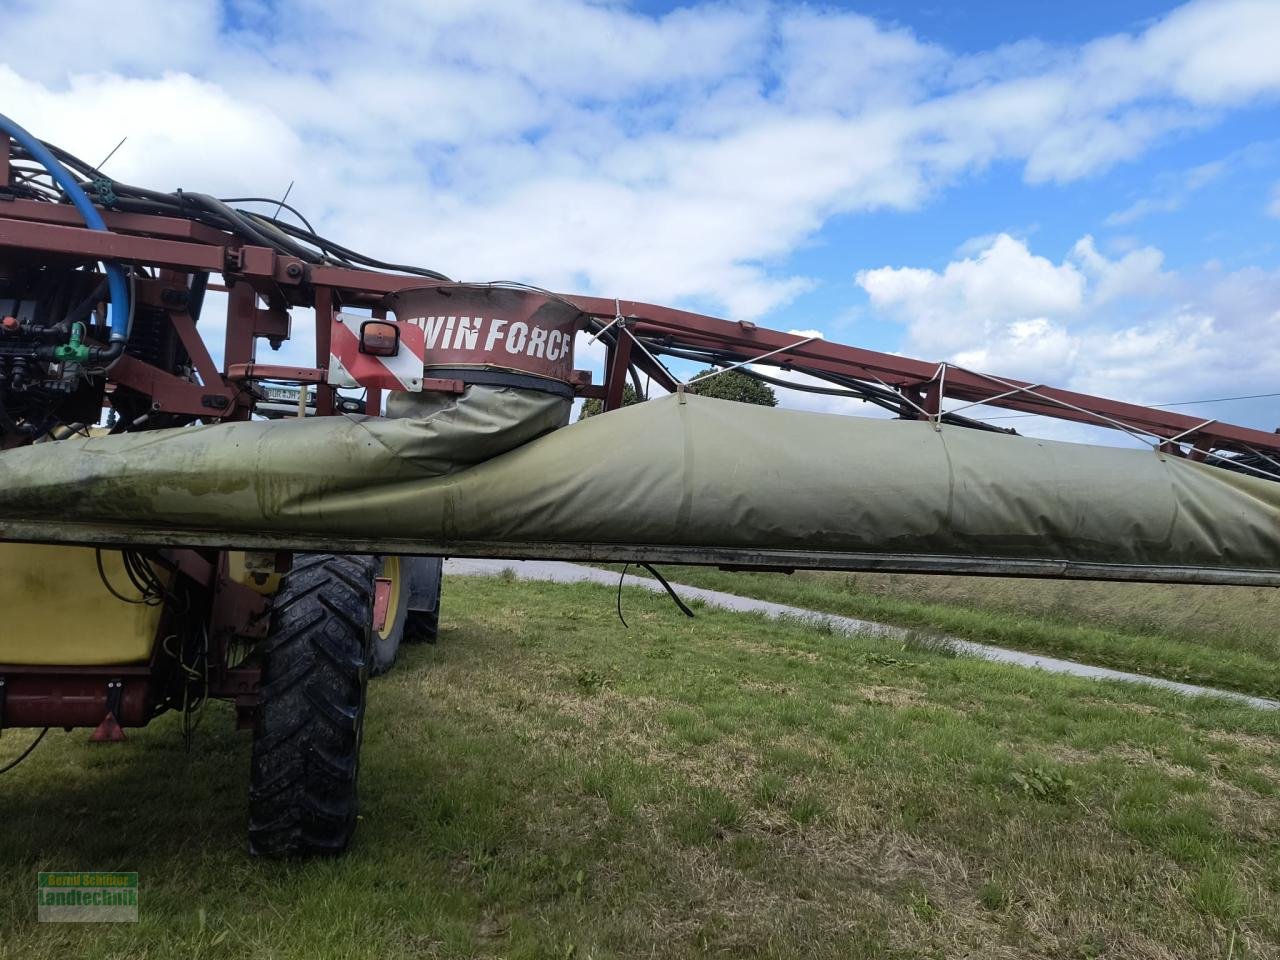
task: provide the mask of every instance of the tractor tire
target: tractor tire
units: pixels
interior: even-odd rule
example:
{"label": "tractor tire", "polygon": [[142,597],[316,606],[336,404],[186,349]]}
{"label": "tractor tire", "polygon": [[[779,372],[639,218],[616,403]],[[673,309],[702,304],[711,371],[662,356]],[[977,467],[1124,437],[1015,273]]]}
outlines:
{"label": "tractor tire", "polygon": [[373,578],[379,564],[376,558],[332,555],[299,555],[274,599],[268,638],[265,643],[251,766],[249,839],[251,854],[269,857],[333,856],[347,848],[357,822],[357,781],[371,649]]}
{"label": "tractor tire", "polygon": [[438,639],[443,572],[443,557],[419,557],[413,559],[409,578],[411,598],[403,636],[405,643],[436,643]]}
{"label": "tractor tire", "polygon": [[431,611],[410,611],[406,620],[403,639],[407,643],[421,643],[434,644],[438,642],[439,624],[439,608]]}

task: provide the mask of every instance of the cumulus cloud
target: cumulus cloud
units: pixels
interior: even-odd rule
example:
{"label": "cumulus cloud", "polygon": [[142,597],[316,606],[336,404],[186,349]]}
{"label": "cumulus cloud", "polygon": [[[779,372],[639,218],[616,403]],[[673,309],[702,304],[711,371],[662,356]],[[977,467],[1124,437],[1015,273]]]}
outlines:
{"label": "cumulus cloud", "polygon": [[[879,316],[907,325],[909,352],[978,370],[1145,403],[1208,399],[1223,395],[1273,391],[1275,366],[1280,362],[1280,272],[1251,268],[1230,272],[1211,267],[1185,274],[1163,270],[1163,252],[1147,246],[1112,258],[1099,251],[1093,237],[1082,237],[1059,263],[1031,251],[1025,242],[1001,234],[974,256],[954,261],[938,271],[907,266],[861,271],[856,278]],[[1272,406],[1254,408],[1260,419],[1276,420]]]}
{"label": "cumulus cloud", "polygon": [[[116,8],[86,0],[1,0],[0,104],[33,131],[94,162],[128,136],[107,170],[121,179],[161,189],[181,187],[229,195],[281,195],[286,187],[322,230],[376,256],[431,266],[462,278],[523,280],[543,286],[711,308],[746,320],[781,306],[818,282],[787,267],[791,255],[836,215],[921,207],[940,191],[999,162],[1016,166],[1028,183],[1062,183],[1097,174],[1179,131],[1216,122],[1229,111],[1280,96],[1280,5],[1268,0],[1192,0],[1142,29],[1070,47],[1025,41],[975,54],[957,54],[901,28],[850,12],[780,3],[708,4],[657,15],[588,0],[352,4],[343,0],[135,0],[122,30]],[[1279,359],[1280,277],[1261,270],[1178,275],[1155,247],[1107,253],[1089,236],[1067,251],[1033,251],[1026,240],[1003,234],[974,241],[943,267],[884,266],[856,275],[875,315],[903,324],[905,352],[1147,400],[1228,384],[1266,384]],[[1230,164],[1175,175],[1111,219],[1123,224],[1177,205]],[[793,402],[819,409],[866,412],[845,399],[810,397]],[[601,352],[581,345],[580,365],[599,367]],[[285,350],[302,358],[311,347],[300,340]],[[1268,206],[1280,217],[1280,192]]]}
{"label": "cumulus cloud", "polygon": [[[6,43],[0,58],[0,96],[9,112],[39,133],[96,161],[128,134],[110,172],[152,186],[271,194],[297,179],[293,195],[327,230],[376,255],[420,262],[469,278],[502,277],[630,297],[708,303],[735,316],[755,317],[790,300],[814,282],[785,268],[786,258],[836,214],[919,206],[948,184],[998,161],[1018,163],[1029,182],[1072,180],[1136,155],[1171,131],[1210,122],[1228,109],[1280,93],[1280,67],[1270,53],[1280,41],[1280,7],[1266,0],[1191,2],[1137,33],[1105,37],[1073,49],[1027,43],[962,57],[902,29],[853,13],[781,4],[703,5],[656,16],[585,0],[353,4],[339,0],[195,0],[180,5],[154,0],[130,4],[129,30],[115,30],[103,4],[64,0],[37,4],[0,0]],[[1058,268],[1046,274],[1056,295],[1070,297],[1075,278]]]}
{"label": "cumulus cloud", "polygon": [[912,341],[948,354],[1009,327],[1013,322],[1045,315],[1062,315],[1076,312],[1083,302],[1087,280],[1081,269],[1071,262],[1056,264],[1044,257],[1032,254],[1024,242],[1002,233],[975,256],[952,262],[941,271],[908,267],[886,267],[858,272],[856,282],[866,291],[873,306],[888,315],[906,321]]}

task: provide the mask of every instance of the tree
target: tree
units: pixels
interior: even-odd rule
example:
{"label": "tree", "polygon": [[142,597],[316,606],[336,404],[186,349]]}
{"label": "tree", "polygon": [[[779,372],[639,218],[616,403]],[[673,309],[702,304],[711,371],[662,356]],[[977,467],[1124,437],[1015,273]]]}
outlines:
{"label": "tree", "polygon": [[[602,413],[603,401],[595,398],[584,400],[578,419],[581,420]],[[628,406],[640,402],[644,399],[634,389],[630,383],[624,385],[622,400],[622,406]]]}
{"label": "tree", "polygon": [[710,369],[706,369],[695,375],[694,379],[715,373],[698,382],[692,388],[698,395],[733,401],[772,407],[777,406],[777,398],[771,386],[739,370],[733,370],[717,373]]}

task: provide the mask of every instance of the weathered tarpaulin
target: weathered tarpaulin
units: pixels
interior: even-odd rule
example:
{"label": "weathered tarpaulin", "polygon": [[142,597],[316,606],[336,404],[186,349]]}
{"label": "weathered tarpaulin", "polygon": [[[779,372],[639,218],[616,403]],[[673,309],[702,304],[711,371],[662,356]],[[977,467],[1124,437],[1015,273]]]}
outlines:
{"label": "weathered tarpaulin", "polygon": [[455,555],[548,556],[1017,573],[1280,583],[1280,484],[1150,452],[1052,442],[915,422],[862,419],[756,407],[693,396],[654,400],[555,430],[567,415],[567,402],[548,395],[472,386],[464,397],[410,420],[349,417],[233,424],[64,441],[0,453],[0,538],[167,543],[445,553]]}

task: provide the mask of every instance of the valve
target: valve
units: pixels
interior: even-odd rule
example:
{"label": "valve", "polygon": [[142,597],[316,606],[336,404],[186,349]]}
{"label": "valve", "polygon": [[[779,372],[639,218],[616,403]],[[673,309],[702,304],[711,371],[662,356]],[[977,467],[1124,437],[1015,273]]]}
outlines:
{"label": "valve", "polygon": [[90,350],[83,342],[86,329],[82,322],[77,322],[72,325],[71,335],[68,343],[55,348],[54,353],[55,358],[62,361],[69,361],[81,364],[89,358]]}

